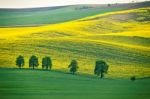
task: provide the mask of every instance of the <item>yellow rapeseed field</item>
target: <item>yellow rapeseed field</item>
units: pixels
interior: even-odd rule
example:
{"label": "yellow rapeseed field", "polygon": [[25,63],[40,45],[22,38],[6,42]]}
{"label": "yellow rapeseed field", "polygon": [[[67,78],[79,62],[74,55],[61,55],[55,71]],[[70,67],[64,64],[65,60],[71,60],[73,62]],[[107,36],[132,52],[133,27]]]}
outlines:
{"label": "yellow rapeseed field", "polygon": [[[53,69],[57,69],[66,70],[69,63],[72,59],[78,60],[79,64],[79,72],[93,74],[93,69],[95,64],[95,60],[99,60],[100,59],[104,60],[108,62],[110,66],[108,77],[128,77],[134,75],[141,77],[145,77],[150,76],[150,69],[148,66],[150,65],[148,61],[150,58],[150,47],[148,43],[150,38],[150,22],[140,22],[136,20],[132,16],[130,19],[130,14],[139,13],[146,13],[150,8],[142,8],[140,9],[127,10],[125,11],[111,12],[81,19],[57,24],[52,24],[43,26],[31,27],[18,27],[0,28],[0,67],[15,67],[15,60],[18,55],[23,55],[25,58],[26,64],[25,62],[25,67],[28,68],[28,58],[33,54],[38,56],[41,63],[41,58],[47,55],[52,57],[53,61]],[[120,15],[128,19],[125,20],[116,20]],[[40,64],[39,68],[41,68],[41,64]]]}

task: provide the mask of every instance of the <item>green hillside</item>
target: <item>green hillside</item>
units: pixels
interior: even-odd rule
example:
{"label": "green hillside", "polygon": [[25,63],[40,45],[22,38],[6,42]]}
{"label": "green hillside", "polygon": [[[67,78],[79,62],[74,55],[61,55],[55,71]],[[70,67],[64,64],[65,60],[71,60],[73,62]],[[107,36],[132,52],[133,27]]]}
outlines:
{"label": "green hillside", "polygon": [[65,73],[63,73],[55,71],[49,71],[33,70],[29,70],[9,69],[0,69],[0,98],[3,99],[25,99],[29,98],[36,99],[76,99],[105,99],[134,99],[149,99],[150,95],[150,87],[149,82],[150,84],[150,79],[139,79],[133,82],[128,79],[100,79],[95,77],[91,77],[82,75],[78,76],[79,75],[73,75]]}
{"label": "green hillside", "polygon": [[137,8],[142,7],[146,7],[150,6],[149,2],[142,2],[144,3],[126,4],[112,4],[111,6],[105,5],[74,5],[58,7],[37,8],[23,9],[0,9],[0,27],[18,26],[37,26],[41,25],[59,23],[74,20],[98,14],[109,12],[117,11],[121,10]]}
{"label": "green hillside", "polygon": [[[149,99],[150,97],[150,1],[138,3],[101,5],[75,5],[56,7],[35,8],[23,9],[0,9],[0,99]],[[109,66],[108,72],[104,76],[102,79],[94,74],[95,62],[98,63],[99,59],[105,61]],[[70,73],[70,69],[68,66],[73,59],[74,64],[77,63],[79,67],[74,75]],[[16,67],[16,58],[20,55],[24,57],[24,64],[23,68]],[[35,55],[38,59],[39,65],[33,69],[31,67],[31,61],[38,61],[33,56],[33,60],[29,60],[32,55]],[[50,57],[52,61],[52,66],[51,70],[44,70],[42,67],[42,63],[46,64],[47,60],[51,65]],[[100,69],[99,69],[101,71],[105,71]]]}

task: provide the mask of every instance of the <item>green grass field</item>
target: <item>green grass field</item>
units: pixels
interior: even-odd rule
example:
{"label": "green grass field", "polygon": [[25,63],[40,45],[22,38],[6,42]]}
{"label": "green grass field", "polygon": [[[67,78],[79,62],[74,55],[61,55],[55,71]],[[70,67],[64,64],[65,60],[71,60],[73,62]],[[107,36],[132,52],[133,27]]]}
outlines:
{"label": "green grass field", "polygon": [[106,5],[74,5],[58,7],[37,8],[23,9],[0,9],[0,27],[18,26],[37,26],[41,25],[59,23],[74,20],[90,16],[94,15],[99,14],[116,11],[128,9],[143,7],[149,6],[149,4],[144,2],[143,3],[127,4],[114,4],[110,6]]}
{"label": "green grass field", "polygon": [[103,13],[114,11],[118,11],[120,9],[116,8],[111,8],[103,9],[97,8],[83,9],[84,10],[77,9],[75,8],[85,7],[81,5],[82,6],[68,6],[57,8],[57,7],[53,9],[35,10],[30,9],[27,11],[22,10],[24,11],[12,10],[6,10],[6,11],[2,9],[1,11],[0,9],[0,25],[1,27],[16,26],[36,26],[48,24],[52,24],[57,23],[69,21],[82,18],[85,17],[94,15],[98,14]]}
{"label": "green grass field", "polygon": [[3,99],[25,99],[29,98],[36,99],[84,99],[149,99],[150,95],[150,87],[149,82],[150,84],[150,79],[139,79],[135,81],[131,81],[128,79],[100,79],[96,77],[87,76],[83,75],[72,75],[68,73],[64,73],[57,71],[49,71],[35,70],[31,70],[7,69],[0,69],[0,98]]}

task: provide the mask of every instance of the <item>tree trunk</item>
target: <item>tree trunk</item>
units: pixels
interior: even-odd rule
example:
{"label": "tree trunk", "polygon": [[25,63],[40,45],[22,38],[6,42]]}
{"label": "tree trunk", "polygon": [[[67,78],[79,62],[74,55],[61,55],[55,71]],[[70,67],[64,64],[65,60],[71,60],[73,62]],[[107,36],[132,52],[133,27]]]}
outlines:
{"label": "tree trunk", "polygon": [[46,68],[48,71],[48,66]]}
{"label": "tree trunk", "polygon": [[101,72],[101,78],[105,77],[104,76],[103,72]]}
{"label": "tree trunk", "polygon": [[72,72],[73,76],[75,73],[76,72]]}

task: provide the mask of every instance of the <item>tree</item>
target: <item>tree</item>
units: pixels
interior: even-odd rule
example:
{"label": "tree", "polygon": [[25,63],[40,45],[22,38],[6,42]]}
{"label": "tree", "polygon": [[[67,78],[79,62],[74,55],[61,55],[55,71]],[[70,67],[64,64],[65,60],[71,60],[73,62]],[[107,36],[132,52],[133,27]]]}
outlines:
{"label": "tree", "polygon": [[133,75],[130,79],[131,81],[135,81],[136,79],[135,75],[134,77]]}
{"label": "tree", "polygon": [[51,58],[49,57],[44,57],[42,60],[42,66],[43,70],[45,67],[48,71],[49,68],[51,71],[52,63]]}
{"label": "tree", "polygon": [[72,60],[68,67],[69,69],[70,67],[70,71],[72,74],[76,74],[74,73],[76,72],[78,68],[78,64],[76,60]]}
{"label": "tree", "polygon": [[112,6],[110,5],[112,4],[107,4],[108,7]]}
{"label": "tree", "polygon": [[22,68],[24,65],[24,57],[20,55],[16,58],[16,65],[20,68]]}
{"label": "tree", "polygon": [[32,67],[34,69],[36,67],[38,67],[39,63],[38,62],[38,58],[36,56],[32,55],[29,60],[29,67]]}
{"label": "tree", "polygon": [[95,75],[99,76],[99,74],[102,79],[104,77],[104,73],[107,73],[109,67],[106,63],[105,61],[99,60],[101,61],[96,61],[94,72]]}

